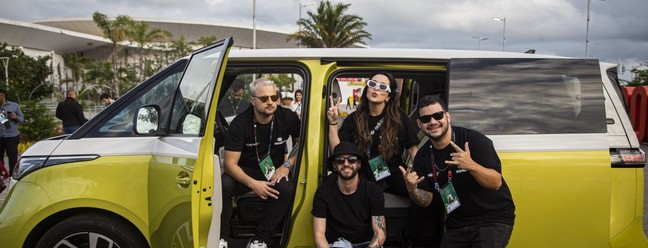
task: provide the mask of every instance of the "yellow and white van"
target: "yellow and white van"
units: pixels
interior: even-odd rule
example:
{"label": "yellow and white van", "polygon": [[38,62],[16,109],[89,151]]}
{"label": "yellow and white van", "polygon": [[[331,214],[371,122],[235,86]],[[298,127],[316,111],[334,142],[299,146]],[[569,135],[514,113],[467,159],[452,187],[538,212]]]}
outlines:
{"label": "yellow and white van", "polygon": [[[503,173],[513,194],[517,218],[509,247],[648,247],[642,228],[645,156],[634,134],[617,85],[616,65],[585,59],[503,52],[402,49],[301,49],[229,50],[233,40],[228,39],[196,51],[189,57],[178,61],[133,89],[71,135],[38,142],[25,152],[15,170],[6,200],[0,210],[0,247],[217,247],[220,224],[220,150],[228,127],[227,118],[219,113],[218,108],[234,79],[270,76],[293,79],[304,91],[300,142],[291,149],[298,157],[292,176],[296,190],[291,212],[275,232],[272,245],[280,247],[313,247],[311,210],[313,195],[326,173],[325,160],[328,154],[326,115],[329,94],[345,99],[362,89],[367,77],[377,70],[391,72],[400,82],[400,107],[415,119],[417,99],[422,95],[438,94],[447,101],[453,117],[453,124],[479,130],[492,139],[502,161]],[[254,232],[255,222],[265,203],[252,195],[245,195],[237,199],[237,213],[232,226],[230,247],[240,247]],[[399,246],[403,241],[400,237],[408,212],[409,200],[388,195],[387,212],[388,246]],[[341,112],[352,112],[354,107],[341,104]]]}

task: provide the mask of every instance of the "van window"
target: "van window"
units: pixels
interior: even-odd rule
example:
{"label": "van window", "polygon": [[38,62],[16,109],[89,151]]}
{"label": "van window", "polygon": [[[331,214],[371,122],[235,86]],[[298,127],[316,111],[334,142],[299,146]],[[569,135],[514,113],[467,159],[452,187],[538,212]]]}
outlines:
{"label": "van window", "polygon": [[564,59],[453,59],[450,64],[448,105],[454,124],[475,129],[489,135],[504,134],[545,134],[568,133],[606,133],[603,91],[598,61],[594,60]]}
{"label": "van window", "polygon": [[144,85],[133,90],[134,96],[131,97],[131,91],[122,98],[133,98],[128,100],[125,106],[113,113],[110,113],[107,119],[98,125],[88,133],[87,137],[128,137],[135,136],[132,129],[133,120],[135,112],[138,108],[144,105],[153,104],[160,106],[162,110],[160,114],[161,120],[161,127],[165,127],[169,112],[165,106],[170,106],[172,97],[175,90],[178,87],[186,61],[182,61],[158,78],[154,78],[152,82],[145,82]]}

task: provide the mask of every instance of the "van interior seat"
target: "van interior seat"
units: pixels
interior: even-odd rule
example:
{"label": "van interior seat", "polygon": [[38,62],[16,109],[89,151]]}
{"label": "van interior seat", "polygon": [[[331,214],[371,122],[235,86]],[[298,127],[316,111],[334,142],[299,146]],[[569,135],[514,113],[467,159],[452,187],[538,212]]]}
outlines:
{"label": "van interior seat", "polygon": [[411,200],[407,197],[397,195],[390,193],[384,192],[383,195],[384,195],[385,203],[385,208],[409,208],[412,204]]}

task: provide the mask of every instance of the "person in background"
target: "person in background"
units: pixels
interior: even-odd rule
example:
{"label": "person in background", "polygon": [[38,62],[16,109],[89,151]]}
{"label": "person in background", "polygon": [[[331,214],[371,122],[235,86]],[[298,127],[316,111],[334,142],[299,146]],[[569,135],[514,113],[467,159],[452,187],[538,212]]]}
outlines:
{"label": "person in background", "polygon": [[363,178],[358,176],[358,172],[362,166],[367,166],[366,162],[355,145],[349,142],[342,142],[336,146],[334,151],[328,160],[328,168],[333,172],[316,191],[313,201],[313,225],[315,244],[317,248],[328,247],[381,247],[386,240],[386,230],[384,200],[381,188]]}
{"label": "person in background", "polygon": [[100,96],[100,101],[104,104],[104,108],[108,106],[114,102],[110,94],[106,93],[102,93]]}
{"label": "person in background", "polygon": [[10,175],[11,175],[17,162],[18,152],[18,147],[20,140],[20,134],[17,128],[19,124],[24,122],[24,116],[18,104],[6,100],[6,92],[2,89],[0,89],[0,105],[1,113],[0,119],[2,123],[0,126],[0,157],[4,158],[5,153],[8,158],[8,166]]}
{"label": "person in background", "polygon": [[65,134],[71,134],[88,120],[84,115],[81,105],[76,101],[77,95],[76,90],[68,90],[66,93],[66,99],[58,104],[56,110],[56,117],[62,121]]}
{"label": "person in background", "polygon": [[219,105],[218,110],[222,113],[224,117],[228,118],[232,118],[237,115],[244,111],[250,106],[250,102],[243,99],[245,91],[245,82],[240,78],[236,78],[232,84],[229,90],[229,97],[222,100]]}
{"label": "person in background", "polygon": [[294,101],[291,103],[290,108],[293,111],[301,118],[302,106],[302,102],[303,92],[301,89],[297,89],[294,93]]}
{"label": "person in background", "polygon": [[[451,116],[443,100],[435,95],[428,95],[421,98],[418,104],[420,116],[416,123],[429,139],[418,152],[414,160],[413,168],[400,168],[406,183],[409,196],[418,206],[426,208],[435,200],[440,198],[447,214],[445,234],[441,242],[441,247],[478,247],[501,248],[506,247],[511,236],[515,217],[515,207],[510,190],[502,175],[501,162],[490,139],[477,131],[457,126],[451,126]],[[429,223],[429,219],[422,222]]]}

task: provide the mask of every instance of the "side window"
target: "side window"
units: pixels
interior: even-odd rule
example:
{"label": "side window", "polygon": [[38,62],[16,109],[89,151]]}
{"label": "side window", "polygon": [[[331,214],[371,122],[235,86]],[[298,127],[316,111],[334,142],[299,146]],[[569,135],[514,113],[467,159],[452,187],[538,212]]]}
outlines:
{"label": "side window", "polygon": [[[110,114],[106,120],[104,121],[88,134],[89,137],[127,137],[134,136],[132,131],[133,117],[138,108],[144,105],[150,104],[154,104],[162,107],[170,105],[173,94],[181,79],[183,70],[187,62],[185,61],[175,65],[161,76],[153,81],[135,89],[134,96],[130,97],[130,93],[123,97],[129,98],[127,103],[119,110],[117,110]],[[161,115],[162,127],[167,124],[163,122],[168,119],[168,111],[162,111]]]}
{"label": "side window", "polygon": [[562,59],[452,59],[450,66],[450,78],[448,104],[452,119],[457,125],[475,129],[487,134],[544,134],[567,133],[606,133],[604,101],[599,65],[596,60]]}

